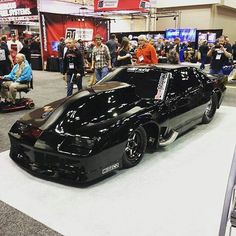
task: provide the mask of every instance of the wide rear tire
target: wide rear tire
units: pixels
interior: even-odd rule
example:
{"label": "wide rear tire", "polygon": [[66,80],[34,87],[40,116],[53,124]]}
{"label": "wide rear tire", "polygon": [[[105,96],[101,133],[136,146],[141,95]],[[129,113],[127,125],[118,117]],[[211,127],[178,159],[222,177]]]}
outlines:
{"label": "wide rear tire", "polygon": [[213,118],[216,112],[217,107],[218,103],[218,99],[216,94],[213,94],[210,99],[207,105],[207,107],[202,118],[202,123],[204,124],[208,124]]}
{"label": "wide rear tire", "polygon": [[147,145],[147,136],[144,128],[142,127],[138,127],[140,128],[135,129],[130,135],[128,139],[122,159],[123,159],[123,167],[125,168],[129,168],[134,166],[138,164],[142,159],[146,149]]}

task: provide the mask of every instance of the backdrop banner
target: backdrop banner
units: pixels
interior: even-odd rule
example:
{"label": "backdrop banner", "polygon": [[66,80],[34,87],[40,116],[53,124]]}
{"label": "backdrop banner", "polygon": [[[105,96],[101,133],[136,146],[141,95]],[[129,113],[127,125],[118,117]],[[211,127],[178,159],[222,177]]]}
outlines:
{"label": "backdrop banner", "polygon": [[38,14],[37,7],[37,0],[25,1],[27,0],[0,0],[0,21],[2,22],[15,21],[15,22],[20,21],[26,21],[35,20]]}
{"label": "backdrop banner", "polygon": [[61,37],[68,38],[73,38],[76,40],[81,39],[84,41],[89,43],[92,42],[96,34],[100,34],[102,36],[104,43],[108,38],[108,20],[101,19],[95,18],[89,18],[78,16],[65,15],[57,14],[44,13],[40,13],[41,36],[42,44],[42,48],[43,58],[45,62],[50,55],[55,57],[58,55],[57,48],[59,41]]}
{"label": "backdrop banner", "polygon": [[150,0],[134,0],[130,1],[124,0],[94,0],[94,10],[95,12],[102,11],[136,11],[145,12],[149,10],[150,6]]}

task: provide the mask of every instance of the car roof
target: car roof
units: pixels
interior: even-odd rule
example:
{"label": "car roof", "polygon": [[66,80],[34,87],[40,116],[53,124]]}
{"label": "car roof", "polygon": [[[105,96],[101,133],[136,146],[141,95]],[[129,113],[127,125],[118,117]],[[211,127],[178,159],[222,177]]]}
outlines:
{"label": "car roof", "polygon": [[125,66],[128,68],[154,68],[167,69],[171,69],[186,68],[190,67],[197,68],[193,65],[179,64],[172,64],[162,63],[164,64],[160,63],[162,64],[157,64],[153,65],[155,64],[147,65],[135,65]]}

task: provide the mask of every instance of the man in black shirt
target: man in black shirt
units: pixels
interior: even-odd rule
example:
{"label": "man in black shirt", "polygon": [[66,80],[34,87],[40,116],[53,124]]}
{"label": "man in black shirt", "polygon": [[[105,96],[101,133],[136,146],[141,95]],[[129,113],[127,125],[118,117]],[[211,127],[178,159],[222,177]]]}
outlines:
{"label": "man in black shirt", "polygon": [[207,56],[211,57],[210,72],[210,74],[222,74],[223,76],[223,66],[228,64],[229,59],[231,56],[231,48],[229,48],[226,44],[225,46],[224,36],[221,36],[220,38],[216,40],[215,45],[208,51]]}
{"label": "man in black shirt", "polygon": [[117,56],[118,42],[116,40],[116,36],[117,35],[113,34],[111,35],[111,39],[107,41],[107,43],[106,44],[110,52],[111,60],[112,67],[116,66],[115,65],[116,60]]}
{"label": "man in black shirt", "polygon": [[82,55],[79,50],[75,47],[75,43],[74,39],[68,39],[67,41],[67,45],[68,49],[65,54],[63,60],[63,74],[67,74],[66,80],[67,82],[67,96],[71,96],[73,91],[73,84],[77,84],[78,90],[82,89],[82,78],[84,75],[84,64]]}
{"label": "man in black shirt", "polygon": [[204,40],[201,45],[200,44],[199,50],[201,57],[201,64],[200,68],[201,70],[205,69],[205,65],[207,57],[207,55],[209,48],[207,44],[208,44],[207,40]]}
{"label": "man in black shirt", "polygon": [[63,61],[64,53],[64,49],[66,45],[65,44],[65,40],[63,36],[62,38],[61,36],[60,41],[58,45],[58,49],[57,47],[58,51],[58,55],[59,61],[60,72],[63,73]]}
{"label": "man in black shirt", "polygon": [[25,55],[25,57],[29,64],[31,64],[31,53],[30,48],[29,41],[28,39],[24,39],[24,42],[23,47],[20,51],[19,53],[21,53]]}
{"label": "man in black shirt", "polygon": [[0,39],[0,46],[1,50],[5,49],[6,56],[7,58],[5,63],[1,62],[0,71],[0,73],[9,74],[11,71],[11,69],[14,65],[13,60],[10,54],[10,52],[8,48],[7,41],[7,37],[6,35],[2,35],[2,37]]}
{"label": "man in black shirt", "polygon": [[236,60],[236,40],[235,42],[232,46],[233,60]]}
{"label": "man in black shirt", "polygon": [[0,40],[0,76],[9,74],[11,70],[9,65],[9,61],[11,61],[11,64],[13,64],[12,59],[10,55],[10,52],[7,46],[5,46],[4,41],[3,43],[1,39]]}

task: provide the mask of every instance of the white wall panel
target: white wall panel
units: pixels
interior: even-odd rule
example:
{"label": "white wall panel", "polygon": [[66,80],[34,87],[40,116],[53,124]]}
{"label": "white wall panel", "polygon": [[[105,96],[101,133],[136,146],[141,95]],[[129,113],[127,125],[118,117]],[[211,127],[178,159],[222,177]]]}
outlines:
{"label": "white wall panel", "polygon": [[143,31],[148,30],[146,25],[147,23],[145,18],[137,19],[132,20],[124,18],[119,18],[117,17],[114,23],[114,20],[111,21],[111,32],[126,32]]}
{"label": "white wall panel", "polygon": [[190,28],[207,29],[211,28],[211,8],[208,6],[204,7],[196,7],[193,9],[184,9],[180,10],[180,14],[178,18],[177,16],[176,23],[173,19],[173,17],[165,18],[159,18],[157,22],[156,23],[156,30],[164,30],[167,28],[175,28],[175,26],[178,28]]}
{"label": "white wall panel", "polygon": [[235,29],[236,21],[236,11],[231,9],[219,7],[218,6],[215,10],[215,15],[213,19],[212,28],[222,28],[223,30],[223,34],[229,36],[230,40],[231,44],[232,43],[236,40],[236,33]]}
{"label": "white wall panel", "polygon": [[[214,4],[221,3],[221,0],[150,0],[152,8],[153,7],[159,8],[168,7],[173,7],[186,6],[199,5]],[[235,2],[235,0],[230,0],[233,1]]]}
{"label": "white wall panel", "polygon": [[234,8],[236,9],[236,0],[224,0],[224,5],[229,7]]}

